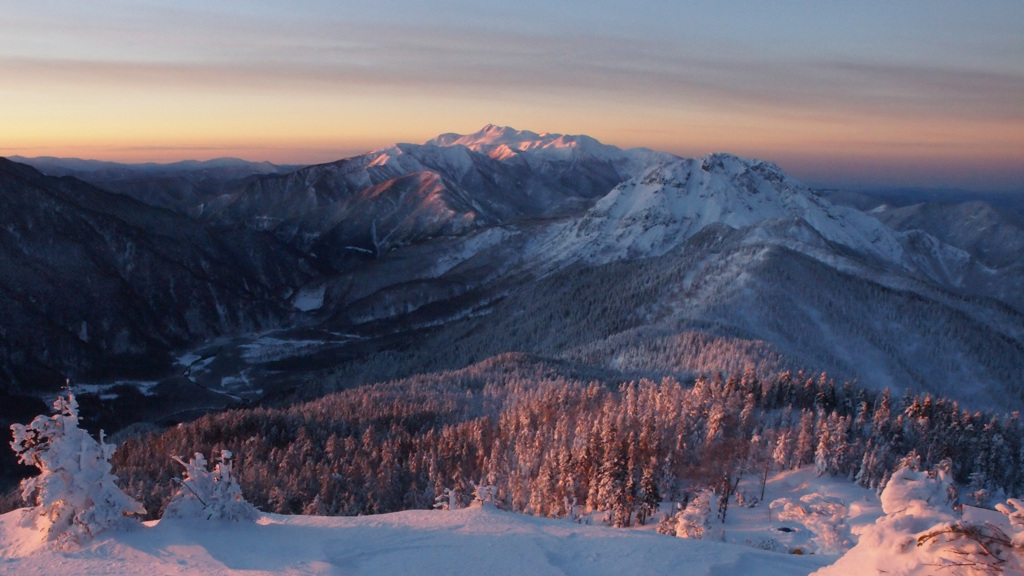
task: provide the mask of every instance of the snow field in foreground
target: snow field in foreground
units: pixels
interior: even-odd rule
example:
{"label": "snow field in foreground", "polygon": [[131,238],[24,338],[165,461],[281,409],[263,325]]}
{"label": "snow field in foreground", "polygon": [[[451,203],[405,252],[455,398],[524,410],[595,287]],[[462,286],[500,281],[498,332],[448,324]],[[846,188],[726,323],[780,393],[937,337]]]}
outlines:
{"label": "snow field in foreground", "polygon": [[[731,502],[724,525],[714,520],[715,538],[692,540],[656,534],[657,517],[645,526],[628,529],[604,527],[594,513],[591,524],[534,517],[479,506],[449,511],[411,511],[363,517],[327,517],[260,514],[254,522],[167,519],[143,524],[130,531],[107,530],[80,547],[61,552],[48,545],[39,529],[25,524],[27,509],[0,515],[0,575],[72,574],[117,576],[131,574],[179,576],[184,574],[405,575],[474,574],[503,575],[628,575],[669,574],[720,576],[731,575],[878,575],[918,576],[937,573],[988,574],[983,567],[950,566],[951,562],[984,560],[970,541],[941,535],[918,546],[919,538],[956,520],[947,503],[943,481],[925,473],[902,470],[882,498],[842,478],[817,477],[811,467],[772,475],[765,485],[764,500],[748,508]],[[1008,534],[1016,533],[1002,513],[965,507],[964,522],[996,526]],[[760,498],[761,482],[757,474],[747,474],[737,486],[746,503]],[[1003,548],[1002,574],[1024,574],[1021,553]]]}
{"label": "snow field in foreground", "polygon": [[724,543],[673,538],[641,530],[616,529],[534,517],[477,507],[452,511],[411,511],[367,517],[328,517],[261,515],[255,523],[162,520],[129,532],[105,532],[79,550],[61,553],[43,546],[38,533],[19,525],[22,509],[0,516],[0,574],[27,576],[59,573],[114,576],[131,574],[164,575],[205,574],[377,575],[390,574],[416,575],[465,574],[512,575],[616,575],[680,574],[693,575],[759,574],[769,576],[808,574],[829,561],[823,557],[778,554]]}

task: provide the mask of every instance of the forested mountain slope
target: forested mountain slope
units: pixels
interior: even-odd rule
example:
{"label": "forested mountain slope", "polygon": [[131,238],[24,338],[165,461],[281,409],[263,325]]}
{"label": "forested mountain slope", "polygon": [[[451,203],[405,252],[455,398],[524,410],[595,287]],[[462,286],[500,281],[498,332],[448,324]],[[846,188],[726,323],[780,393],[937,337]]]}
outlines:
{"label": "forested mountain slope", "polygon": [[170,351],[220,334],[257,330],[284,322],[291,312],[285,298],[318,273],[311,259],[288,248],[270,236],[243,230],[215,230],[180,214],[148,206],[130,198],[105,192],[75,179],[46,177],[29,167],[0,159],[0,316],[4,321],[0,339],[0,362],[5,386],[29,389],[63,384],[66,377],[77,379],[105,373],[126,373],[138,367],[164,364]]}

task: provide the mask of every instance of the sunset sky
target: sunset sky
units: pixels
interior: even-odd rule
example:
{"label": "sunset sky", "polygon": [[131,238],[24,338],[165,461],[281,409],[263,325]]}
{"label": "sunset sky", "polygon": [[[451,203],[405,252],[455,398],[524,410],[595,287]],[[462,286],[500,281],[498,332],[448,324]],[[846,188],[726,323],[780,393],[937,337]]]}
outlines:
{"label": "sunset sky", "polygon": [[423,142],[442,132],[470,133],[489,123],[539,131],[590,135],[619,147],[646,146],[689,156],[721,151],[771,160],[809,184],[854,187],[902,186],[959,187],[975,190],[1024,190],[1024,4],[1021,0],[856,2],[520,0],[510,1],[173,1],[0,0],[0,155],[67,156],[125,161],[167,161],[231,156],[282,163],[310,163],[334,160],[395,142]]}

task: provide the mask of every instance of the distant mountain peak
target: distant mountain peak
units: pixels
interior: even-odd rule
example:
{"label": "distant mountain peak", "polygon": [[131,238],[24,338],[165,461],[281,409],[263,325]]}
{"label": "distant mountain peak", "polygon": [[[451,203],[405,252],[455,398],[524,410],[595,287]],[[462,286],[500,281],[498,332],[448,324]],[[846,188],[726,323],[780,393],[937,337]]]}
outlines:
{"label": "distant mountain peak", "polygon": [[[812,252],[820,248],[820,241],[809,238],[797,228],[812,229],[824,240],[893,263],[901,262],[902,250],[893,233],[877,220],[854,210],[832,205],[786,174],[774,164],[727,154],[711,154],[698,159],[684,159],[652,165],[635,177],[621,183],[600,200],[580,219],[566,225],[563,233],[550,243],[555,253],[595,262],[662,255],[711,224],[723,224],[734,229],[760,227],[758,234],[779,236],[774,240]],[[779,221],[796,222],[803,220],[807,226],[783,226],[781,235],[773,231]]]}
{"label": "distant mountain peak", "polygon": [[512,127],[487,124],[475,133],[466,135],[451,133],[442,134],[424,144],[443,147],[452,146],[464,146],[475,151],[503,159],[513,154],[526,151],[544,151],[558,153],[574,150],[584,150],[589,154],[600,155],[621,151],[617,147],[603,144],[596,139],[583,135],[568,135],[544,132],[539,133],[527,130],[518,130]]}

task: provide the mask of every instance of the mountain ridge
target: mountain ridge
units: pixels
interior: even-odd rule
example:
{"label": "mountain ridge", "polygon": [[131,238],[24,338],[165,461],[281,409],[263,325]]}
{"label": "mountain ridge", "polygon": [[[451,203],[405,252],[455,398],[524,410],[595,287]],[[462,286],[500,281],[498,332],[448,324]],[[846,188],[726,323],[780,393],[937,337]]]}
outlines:
{"label": "mountain ridge", "polygon": [[[51,178],[27,166],[0,159],[0,227],[0,290],[4,295],[4,333],[0,341],[0,359],[7,386],[19,382],[27,386],[35,377],[49,387],[64,380],[54,370],[68,376],[100,371],[117,358],[126,365],[146,365],[168,354],[170,350],[209,335],[264,326],[289,315],[279,292],[304,283],[317,274],[307,258],[290,252],[271,238],[243,231],[216,232],[183,215],[101,190],[71,177]],[[236,306],[246,300],[248,308]],[[226,308],[221,301],[235,304]]]}

